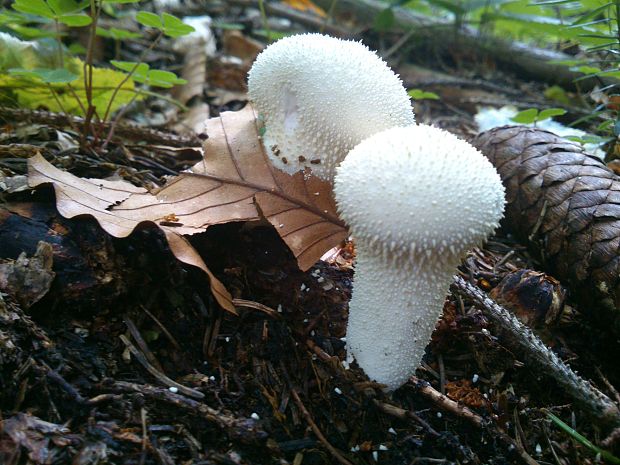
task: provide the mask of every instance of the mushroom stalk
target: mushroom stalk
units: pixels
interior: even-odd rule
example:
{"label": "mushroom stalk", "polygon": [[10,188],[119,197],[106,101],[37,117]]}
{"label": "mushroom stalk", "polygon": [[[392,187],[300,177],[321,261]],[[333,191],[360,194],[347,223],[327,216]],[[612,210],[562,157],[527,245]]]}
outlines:
{"label": "mushroom stalk", "polygon": [[430,126],[418,125],[402,128],[393,128],[371,136],[351,150],[335,173],[335,195],[341,217],[347,222],[356,241],[357,258],[347,333],[348,352],[371,378],[394,390],[407,381],[419,365],[434,328],[441,314],[452,276],[465,253],[474,246],[480,245],[497,226],[502,216],[504,204],[504,190],[498,174],[488,160],[471,145],[444,131]]}
{"label": "mushroom stalk", "polygon": [[[349,306],[350,310],[347,329],[347,342],[348,356],[354,358],[370,378],[386,384],[388,390],[394,390],[404,383],[413,375],[421,360],[440,314],[454,271],[460,260],[454,259],[443,266],[417,266],[411,262],[400,263],[375,254],[373,245],[356,239],[356,262],[353,294]],[[374,289],[378,292],[360,292]],[[391,289],[397,292],[383,292]]]}

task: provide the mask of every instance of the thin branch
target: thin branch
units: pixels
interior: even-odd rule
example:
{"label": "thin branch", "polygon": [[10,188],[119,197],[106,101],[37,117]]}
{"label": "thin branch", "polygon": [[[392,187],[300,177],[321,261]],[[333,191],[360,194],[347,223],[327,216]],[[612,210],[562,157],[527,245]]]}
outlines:
{"label": "thin branch", "polygon": [[572,397],[581,404],[594,420],[605,423],[620,425],[620,411],[614,402],[590,383],[579,376],[567,365],[532,332],[530,328],[524,325],[510,312],[495,302],[477,287],[466,281],[461,276],[454,276],[454,283],[458,292],[472,299],[483,311],[490,318],[504,330],[509,337],[506,341],[515,347],[532,367],[553,377],[560,386]]}

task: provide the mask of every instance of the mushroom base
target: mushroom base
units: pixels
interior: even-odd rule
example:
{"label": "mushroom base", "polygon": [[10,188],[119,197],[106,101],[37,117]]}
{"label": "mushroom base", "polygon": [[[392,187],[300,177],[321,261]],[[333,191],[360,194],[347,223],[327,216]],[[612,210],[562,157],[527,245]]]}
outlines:
{"label": "mushroom base", "polygon": [[407,381],[415,372],[420,363],[442,310],[456,266],[445,266],[440,269],[435,266],[420,266],[411,262],[401,268],[393,263],[382,258],[365,254],[363,248],[358,244],[356,267],[353,286],[353,294],[349,306],[349,316],[347,330],[347,343],[348,357],[353,357],[369,378],[387,386],[387,390],[395,390]]}

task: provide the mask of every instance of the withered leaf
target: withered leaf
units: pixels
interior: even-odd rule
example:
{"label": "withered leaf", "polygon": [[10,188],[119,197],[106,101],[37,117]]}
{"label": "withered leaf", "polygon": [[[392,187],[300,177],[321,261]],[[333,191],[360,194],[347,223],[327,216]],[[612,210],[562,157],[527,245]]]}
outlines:
{"label": "withered leaf", "polygon": [[244,110],[237,112],[226,112],[219,118],[207,121],[207,131],[209,138],[205,144],[205,157],[203,163],[198,163],[192,168],[192,172],[206,178],[253,188],[255,204],[260,208],[260,212],[275,228],[296,257],[299,266],[303,271],[309,268],[321,257],[324,252],[337,245],[347,237],[347,231],[344,224],[338,217],[330,184],[313,176],[299,172],[293,176],[273,168],[259,140],[259,130],[253,108],[248,105]]}
{"label": "withered leaf", "polygon": [[[126,237],[142,222],[157,222],[158,218],[134,215],[128,212],[110,210],[112,206],[119,203],[133,195],[140,195],[146,197],[155,197],[143,189],[124,181],[110,181],[98,179],[83,179],[58,169],[49,163],[40,154],[29,159],[29,184],[32,188],[45,183],[52,183],[55,191],[57,208],[60,214],[68,219],[81,215],[92,215],[104,230],[114,237]],[[198,267],[209,276],[212,293],[220,305],[231,312],[236,313],[231,297],[225,287],[210,271],[198,253],[178,231],[167,226],[159,225],[166,237],[172,252],[181,262]]]}
{"label": "withered leaf", "polygon": [[260,141],[258,124],[252,108],[248,106],[243,111],[223,113],[221,117],[206,121],[209,138],[204,145],[205,157],[188,171],[177,176],[160,189],[150,192],[123,181],[109,181],[94,179],[81,179],[55,168],[38,155],[30,159],[29,184],[33,186],[50,182],[54,184],[59,212],[67,218],[85,214],[94,216],[105,231],[116,237],[126,237],[142,222],[153,222],[163,230],[174,254],[180,261],[199,267],[209,275],[214,296],[224,308],[234,311],[230,296],[224,287],[210,272],[201,257],[183,236],[203,232],[211,225],[235,221],[252,221],[264,217],[273,225],[294,254],[300,267],[305,270],[311,267],[325,251],[340,243],[347,235],[345,225],[338,219],[330,184],[302,172],[292,176],[273,168],[267,157]]}

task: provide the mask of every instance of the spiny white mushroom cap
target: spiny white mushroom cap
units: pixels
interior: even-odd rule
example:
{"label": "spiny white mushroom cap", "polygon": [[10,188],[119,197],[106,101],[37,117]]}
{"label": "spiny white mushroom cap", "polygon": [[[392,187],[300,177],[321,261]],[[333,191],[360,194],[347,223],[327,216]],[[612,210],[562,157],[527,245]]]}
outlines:
{"label": "spiny white mushroom cap", "polygon": [[368,136],[391,127],[412,125],[415,121],[411,103],[401,81],[378,55],[359,42],[347,41],[318,34],[302,34],[281,39],[268,47],[258,56],[249,73],[248,84],[250,98],[265,124],[264,146],[275,167],[291,174],[310,168],[314,175],[332,182],[335,168],[351,149]]}
{"label": "spiny white mushroom cap", "polygon": [[343,220],[349,224],[356,240],[357,258],[347,332],[347,347],[349,356],[354,358],[370,378],[386,385],[389,390],[395,389],[407,381],[419,365],[438,319],[456,267],[467,250],[480,243],[497,227],[504,208],[504,189],[496,170],[484,156],[468,143],[443,130],[418,124],[410,127],[389,129],[366,139],[352,150],[337,170],[334,189],[339,211]]}
{"label": "spiny white mushroom cap", "polygon": [[389,129],[368,138],[354,148],[338,168],[335,183],[335,193],[341,218],[349,224],[357,241],[369,243],[388,258],[447,263],[454,263],[470,248],[481,243],[497,226],[503,214],[504,190],[499,175],[492,165],[476,148],[446,131],[427,125],[414,125],[409,127]]}

